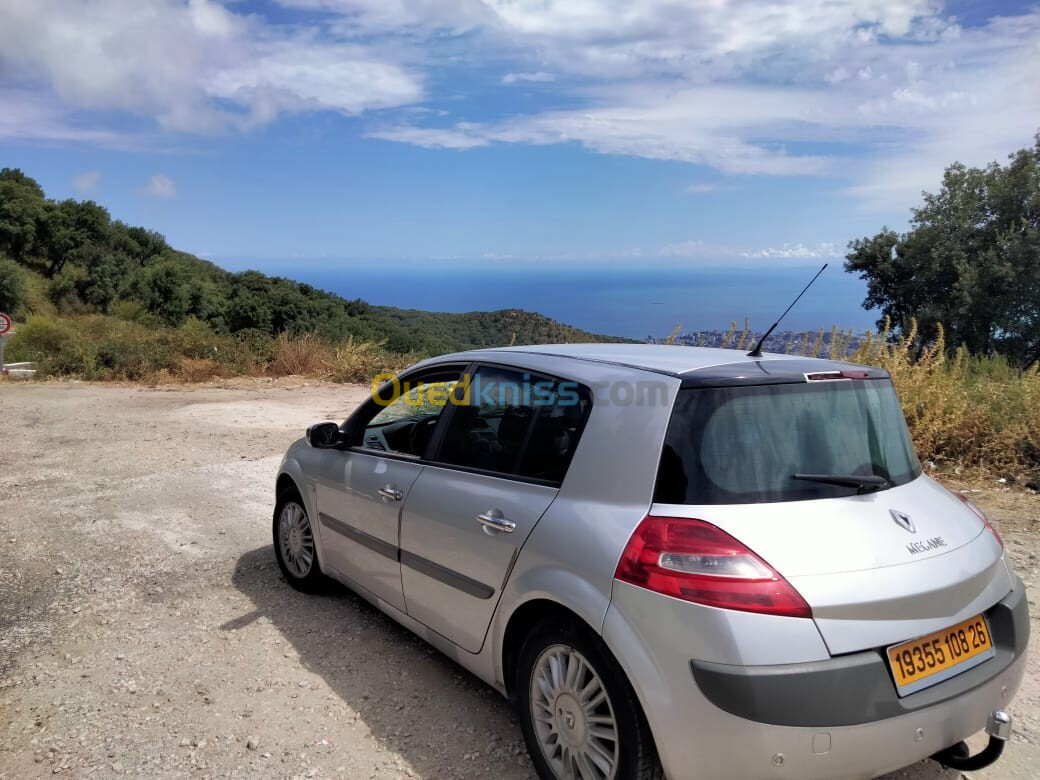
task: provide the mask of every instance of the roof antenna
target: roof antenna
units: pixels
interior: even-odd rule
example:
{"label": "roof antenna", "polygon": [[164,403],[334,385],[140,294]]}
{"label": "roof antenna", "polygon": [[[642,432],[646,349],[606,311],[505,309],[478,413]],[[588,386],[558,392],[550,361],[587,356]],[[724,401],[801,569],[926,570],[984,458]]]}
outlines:
{"label": "roof antenna", "polygon": [[762,347],[765,341],[777,327],[782,320],[828,266],[826,262],[812,279],[788,307],[778,319],[766,332],[761,338],[751,352],[747,353],[747,357],[758,358],[762,358]]}

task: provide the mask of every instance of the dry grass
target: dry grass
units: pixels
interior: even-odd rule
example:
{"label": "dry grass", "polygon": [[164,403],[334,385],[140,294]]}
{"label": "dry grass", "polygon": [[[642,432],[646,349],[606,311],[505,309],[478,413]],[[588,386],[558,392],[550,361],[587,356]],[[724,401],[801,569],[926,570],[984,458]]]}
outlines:
{"label": "dry grass", "polygon": [[[1020,373],[998,357],[973,357],[961,347],[949,356],[942,331],[934,342],[921,347],[915,325],[906,335],[893,339],[887,328],[882,333],[868,333],[855,351],[850,351],[851,331],[833,331],[829,357],[885,368],[892,375],[919,457],[941,471],[974,471],[980,476],[1001,476],[1040,488],[1040,365]],[[798,352],[808,355],[819,355],[823,341],[821,332],[813,345],[804,340]]]}
{"label": "dry grass", "polygon": [[396,373],[421,358],[417,355],[399,355],[388,353],[385,349],[385,342],[356,341],[352,338],[345,343],[334,347],[331,358],[324,363],[328,378],[335,382],[370,381],[376,374],[388,372]]}
{"label": "dry grass", "polygon": [[200,359],[192,358],[186,358],[181,361],[181,365],[177,377],[180,381],[192,383],[208,381],[219,378],[225,378],[232,375],[227,366],[211,359],[204,358]]}
{"label": "dry grass", "polygon": [[338,382],[367,382],[380,373],[388,371],[395,372],[418,360],[419,356],[389,354],[385,348],[385,342],[359,341],[351,337],[346,342],[331,344],[322,341],[314,333],[295,337],[283,334],[275,340],[274,357],[265,367],[263,373],[271,377],[292,376],[307,376]]}
{"label": "dry grass", "polygon": [[275,339],[257,334],[239,338],[215,333],[204,323],[194,319],[177,329],[151,327],[142,323],[97,315],[58,319],[35,316],[19,326],[6,355],[9,361],[30,360],[39,362],[41,379],[48,376],[72,376],[89,380],[145,381],[150,383],[197,382],[237,376],[270,377],[301,376],[339,381],[367,381],[380,372],[399,370],[421,356],[389,353],[382,342],[358,341],[352,338],[337,344],[325,343],[314,333],[297,336],[281,335]]}
{"label": "dry grass", "polygon": [[266,367],[265,373],[271,376],[324,376],[326,363],[331,355],[331,347],[323,342],[315,334],[310,333],[297,337],[291,337],[283,332],[275,341],[274,358]]}

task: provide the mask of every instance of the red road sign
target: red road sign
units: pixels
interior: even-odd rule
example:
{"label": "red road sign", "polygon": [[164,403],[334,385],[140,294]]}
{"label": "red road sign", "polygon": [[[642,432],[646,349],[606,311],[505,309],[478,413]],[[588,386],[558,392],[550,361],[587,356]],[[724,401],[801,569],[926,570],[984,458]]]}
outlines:
{"label": "red road sign", "polygon": [[11,330],[12,326],[12,321],[10,317],[6,314],[0,313],[0,335],[5,335]]}

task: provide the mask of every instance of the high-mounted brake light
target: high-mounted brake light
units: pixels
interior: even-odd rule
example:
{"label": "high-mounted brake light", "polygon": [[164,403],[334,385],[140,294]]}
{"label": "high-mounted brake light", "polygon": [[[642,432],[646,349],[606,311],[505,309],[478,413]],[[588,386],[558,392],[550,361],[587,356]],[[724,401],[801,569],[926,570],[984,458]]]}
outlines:
{"label": "high-mounted brake light", "polygon": [[870,372],[861,370],[842,370],[840,371],[830,371],[809,373],[805,374],[807,381],[821,381],[846,380],[864,380],[870,378]]}
{"label": "high-mounted brake light", "polygon": [[798,592],[777,572],[746,546],[714,525],[697,519],[647,516],[633,534],[623,553],[615,574],[619,580],[666,595],[713,607],[791,617],[811,617],[811,609]]}
{"label": "high-mounted brake light", "polygon": [[982,511],[972,502],[967,497],[960,493],[955,492],[954,495],[958,498],[983,522],[986,527],[994,536],[1003,550],[1004,546],[1002,539],[999,534]]}

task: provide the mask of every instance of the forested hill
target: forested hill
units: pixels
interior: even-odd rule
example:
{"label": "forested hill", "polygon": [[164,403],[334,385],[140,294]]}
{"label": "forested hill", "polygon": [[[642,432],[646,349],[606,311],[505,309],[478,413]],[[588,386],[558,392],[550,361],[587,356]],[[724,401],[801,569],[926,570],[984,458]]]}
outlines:
{"label": "forested hill", "polygon": [[580,331],[535,313],[517,310],[455,314],[402,310],[344,298],[295,281],[254,272],[231,273],[193,255],[173,249],[159,233],[113,220],[105,208],[92,201],[49,200],[38,183],[17,169],[0,169],[0,309],[21,318],[33,313],[64,316],[100,314],[176,328],[193,318],[207,324],[217,334],[245,336],[314,333],[331,343],[354,339],[381,342],[392,352],[434,354],[463,349],[510,344],[621,340]]}

